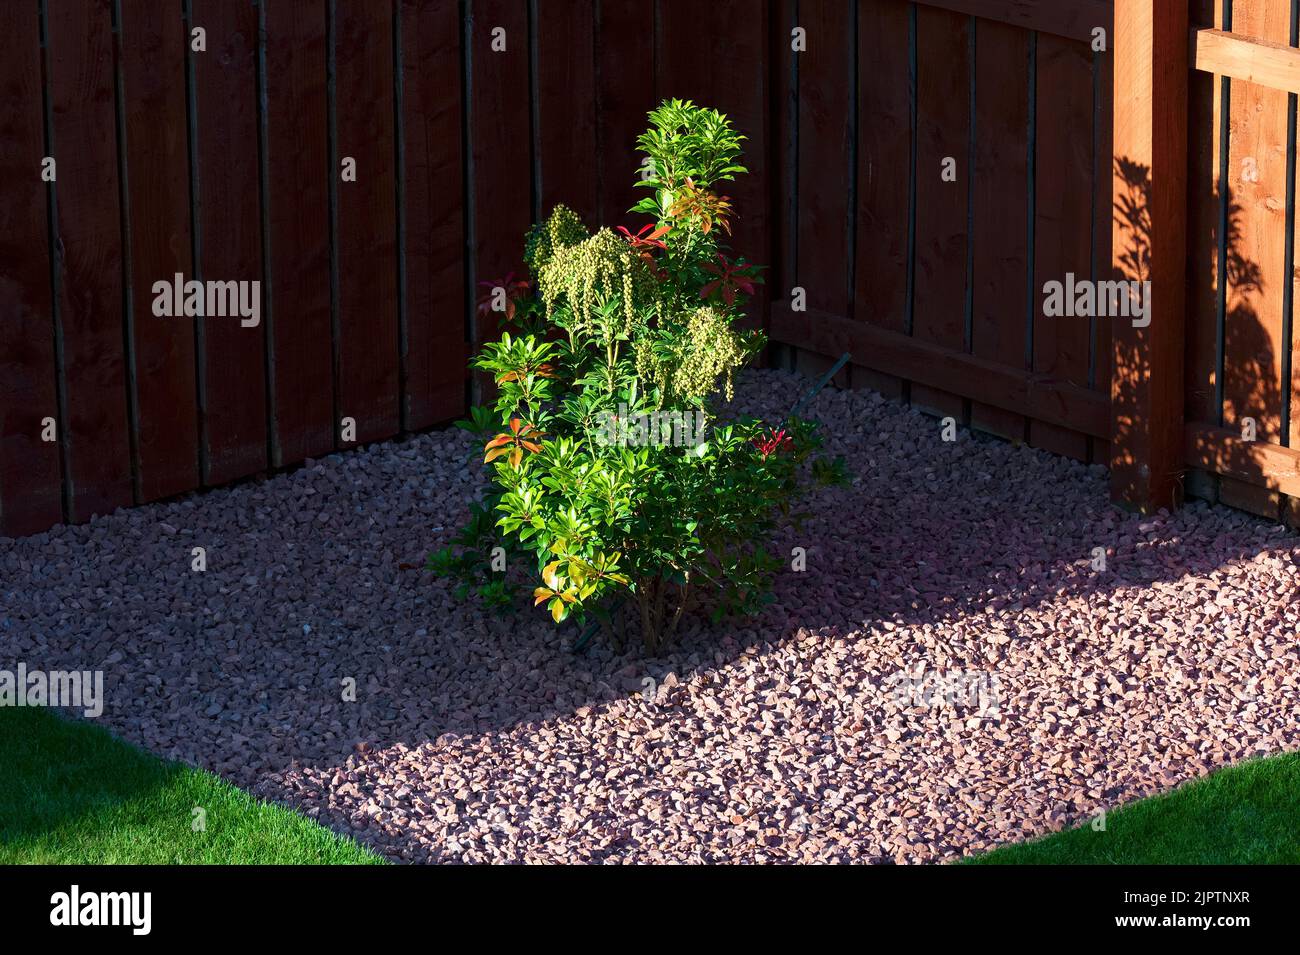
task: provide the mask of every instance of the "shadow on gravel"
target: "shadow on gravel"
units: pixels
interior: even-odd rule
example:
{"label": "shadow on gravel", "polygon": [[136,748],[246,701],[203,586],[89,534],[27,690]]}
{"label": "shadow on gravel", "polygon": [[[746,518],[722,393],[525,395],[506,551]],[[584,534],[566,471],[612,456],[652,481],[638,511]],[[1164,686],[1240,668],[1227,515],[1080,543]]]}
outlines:
{"label": "shadow on gravel", "polygon": [[[449,586],[398,565],[416,562],[451,534],[475,488],[468,436],[452,430],[339,456],[271,479],[0,544],[0,667],[103,668],[108,702],[102,722],[132,742],[221,773],[238,784],[281,799],[278,780],[290,768],[315,768],[327,776],[357,750],[423,746],[445,734],[484,736],[560,720],[642,691],[646,681],[684,680],[805,634],[872,641],[884,631],[938,631],[946,641],[1032,640],[1034,611],[1072,600],[1096,628],[1118,620],[1107,601],[1132,602],[1124,593],[1191,576],[1209,576],[1286,541],[1280,529],[1235,512],[1194,504],[1175,515],[1143,519],[1111,508],[1101,470],[963,433],[956,444],[943,444],[933,421],[864,391],[820,395],[809,413],[827,423],[827,453],[845,455],[854,485],[817,490],[802,528],[787,527],[773,545],[781,555],[805,547],[808,570],[779,575],[772,604],[758,618],[711,624],[697,614],[685,623],[675,652],[653,660],[595,645],[582,655],[570,652],[575,628],[555,629],[540,611],[497,620],[452,599]],[[740,393],[746,409],[775,418],[809,385],[806,379],[771,371],[752,375]],[[191,570],[195,546],[206,548],[207,571]],[[918,637],[915,658],[928,656]],[[1092,568],[1103,551],[1107,569]]]}

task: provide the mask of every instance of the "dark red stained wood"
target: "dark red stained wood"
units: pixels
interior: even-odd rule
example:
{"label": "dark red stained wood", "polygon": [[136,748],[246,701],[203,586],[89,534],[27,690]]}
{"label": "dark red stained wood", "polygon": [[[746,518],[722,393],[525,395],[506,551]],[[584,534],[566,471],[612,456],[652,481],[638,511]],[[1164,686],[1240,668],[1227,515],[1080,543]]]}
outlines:
{"label": "dark red stained wood", "polygon": [[[913,336],[960,351],[964,347],[965,327],[968,193],[971,178],[969,166],[970,109],[970,55],[969,36],[971,17],[920,6],[917,11],[918,115],[915,281]],[[912,391],[913,404],[941,414],[960,416],[962,408],[959,396],[917,385]],[[956,159],[957,181],[945,183],[940,177],[945,156]]]}
{"label": "dark red stained wood", "polygon": [[42,531],[62,519],[60,445],[41,441],[42,418],[58,418],[50,284],[45,184],[40,177],[44,146],[38,6],[25,3],[0,6],[0,31],[6,38],[6,54],[0,61],[0,180],[6,184],[0,211],[0,262],[4,262],[0,283],[0,536],[18,536]]}
{"label": "dark red stained wood", "polygon": [[1109,427],[1109,406],[1105,395],[1041,375],[859,322],[816,311],[794,314],[786,304],[778,303],[773,307],[773,328],[780,337],[817,356],[837,355],[848,349],[876,369],[889,369],[924,386],[951,388],[955,393],[977,396],[982,402],[1023,414],[1031,410],[1035,417],[1063,425],[1071,421],[1091,435],[1106,435]]}
{"label": "dark red stained wood", "polygon": [[[1241,80],[1233,80],[1231,87],[1231,135],[1228,183],[1233,210],[1228,242],[1230,258],[1224,354],[1224,424],[1239,431],[1246,416],[1255,419],[1259,439],[1278,443],[1281,436],[1282,383],[1281,374],[1282,352],[1291,345],[1283,339],[1283,301],[1285,285],[1287,105],[1288,93]],[[1252,4],[1234,4],[1232,30],[1242,35],[1275,42],[1288,42],[1291,4],[1285,0],[1260,0]]]}
{"label": "dark red stained wood", "polygon": [[194,331],[192,319],[155,316],[153,285],[160,280],[171,284],[177,272],[189,279],[193,270],[190,219],[189,164],[185,91],[185,53],[188,37],[180,8],[160,5],[152,0],[121,0],[120,50],[126,137],[127,202],[130,242],[138,464],[141,500],[151,501],[193,489],[199,482],[198,423]]}
{"label": "dark red stained wood", "polygon": [[[1112,278],[1113,240],[1113,198],[1111,192],[1111,182],[1114,160],[1112,144],[1114,67],[1113,51],[1108,41],[1107,51],[1094,57],[1094,68],[1098,77],[1096,100],[1094,104],[1094,121],[1096,132],[1093,191],[1095,212],[1093,229],[1094,273],[1098,280]],[[1112,367],[1112,323],[1096,322],[1094,329],[1094,372],[1093,389],[1104,395],[1110,395]],[[1091,442],[1091,463],[1109,464],[1111,452],[1109,441],[1093,436]]]}
{"label": "dark red stained wood", "polygon": [[332,451],[334,447],[332,345],[329,243],[329,178],[332,174],[327,131],[326,49],[326,6],[324,0],[276,0],[265,7],[268,207],[269,228],[273,399],[276,412],[272,440],[272,464],[280,466]]}
{"label": "dark red stained wood", "polygon": [[396,237],[392,22],[391,6],[356,0],[336,4],[335,55],[336,159],[354,157],[357,169],[356,182],[338,182],[338,329],[339,335],[338,416],[355,418],[359,443],[393,435],[399,428],[399,366]]}
{"label": "dark red stained wood", "polygon": [[799,4],[798,24],[807,30],[807,51],[797,53],[799,100],[798,128],[797,263],[795,284],[806,289],[808,307],[848,317],[853,293],[850,230],[852,226],[849,183],[853,174],[851,155],[854,119],[851,107],[854,35],[851,5],[832,0],[804,0]]}
{"label": "dark red stained wood", "polygon": [[[1029,265],[1028,246],[1029,31],[981,18],[976,26],[976,165],[973,176],[973,252],[972,353],[1020,369],[1025,368]],[[978,401],[971,402],[971,426],[1011,439],[1022,441],[1026,433],[1024,416]]]}
{"label": "dark red stained wood", "polygon": [[[1221,76],[1201,71],[1189,72],[1188,166],[1188,230],[1199,240],[1187,242],[1187,316],[1184,376],[1186,421],[1214,425],[1218,424],[1218,408],[1216,402],[1218,281],[1218,240],[1220,229],[1220,199],[1219,178],[1221,99]],[[1217,28],[1222,24],[1215,7],[1221,7],[1222,0],[1195,0],[1190,6],[1191,29]]]}
{"label": "dark red stained wood", "polygon": [[597,169],[596,126],[598,121],[594,37],[595,24],[594,9],[597,0],[568,0],[559,4],[541,4],[536,22],[538,124],[541,134],[538,138],[541,190],[541,216],[546,217],[558,202],[573,209],[590,228],[599,221]]}
{"label": "dark red stained wood", "polygon": [[[1184,398],[1183,383],[1186,274],[1188,10],[1176,4],[1163,5],[1158,15],[1145,0],[1115,0],[1114,54],[1116,91],[1113,148],[1117,158],[1146,171],[1150,181],[1142,201],[1146,214],[1139,238],[1150,253],[1145,279],[1152,283],[1150,324],[1140,329],[1121,321],[1112,324],[1113,357],[1111,395],[1111,499],[1146,512],[1176,505],[1180,499],[1186,451],[1182,439]],[[1133,236],[1118,219],[1114,228],[1113,266],[1122,272],[1129,268],[1126,256]],[[1117,172],[1112,187],[1117,204],[1128,196],[1128,181]]]}
{"label": "dark red stained wood", "polygon": [[[657,85],[660,98],[688,99],[726,114],[744,137],[742,162],[750,171],[731,182],[717,183],[716,190],[732,199],[734,211],[731,239],[723,238],[725,254],[770,267],[772,257],[770,216],[771,182],[769,175],[768,24],[765,9],[742,0],[725,0],[705,6],[661,3]],[[759,292],[749,304],[747,325],[764,328],[769,289],[760,285]]]}
{"label": "dark red stained wood", "polygon": [[909,59],[910,27],[909,4],[898,0],[862,5],[858,25],[858,147],[855,294],[853,318],[896,331],[904,331],[906,319],[909,195],[911,156],[911,98],[909,86]]}
{"label": "dark red stained wood", "polygon": [[[909,244],[909,193],[911,170],[910,5],[900,0],[889,0],[858,6],[858,108],[856,218],[854,319],[896,331],[903,331],[906,323]],[[902,396],[901,379],[856,365],[852,375],[854,386],[866,385],[894,397]]]}
{"label": "dark red stained wood", "polygon": [[464,234],[460,37],[459,5],[453,0],[440,0],[432,4],[403,0],[401,11],[403,88],[406,303],[407,338],[405,428],[419,430],[463,413],[467,352],[465,337]]}
{"label": "dark red stained wood", "polygon": [[1237,488],[1248,486],[1282,492],[1292,496],[1300,496],[1300,450],[1260,441],[1243,441],[1239,430],[1218,428],[1212,425],[1188,422],[1184,428],[1185,445],[1183,453],[1188,464],[1223,476],[1221,483]]}
{"label": "dark red stained wood", "polygon": [[[477,0],[473,5],[471,42],[473,100],[471,117],[475,234],[477,248],[473,250],[476,282],[498,283],[511,273],[521,277],[525,270],[522,259],[524,238],[532,223],[531,200],[530,95],[527,6],[523,0]],[[495,340],[500,330],[494,313],[477,316],[476,342]],[[506,31],[506,50],[492,51],[492,31],[499,26]],[[476,298],[487,290],[480,285],[474,289]]]}
{"label": "dark red stained wood", "polygon": [[1082,41],[1090,41],[1094,27],[1104,27],[1110,34],[1112,0],[1011,0],[929,0],[930,5],[944,8],[1050,34],[1056,34]]}
{"label": "dark red stained wood", "polygon": [[122,266],[111,5],[107,0],[82,0],[49,5],[49,50],[53,114],[54,155],[58,161],[57,201],[58,309],[63,330],[68,429],[66,436],[70,485],[70,519],[80,522],[133,502],[125,360],[122,330]]}
{"label": "dark red stained wood", "polygon": [[[1035,282],[1034,369],[1087,388],[1091,326],[1088,317],[1047,317],[1043,315],[1044,285],[1051,280],[1065,283],[1070,272],[1079,282],[1091,276],[1091,248],[1092,190],[1082,186],[1092,182],[1092,99],[1093,93],[1091,53],[1083,44],[1050,35],[1039,35],[1037,53],[1037,91],[1035,237]],[[1030,422],[1030,442],[1037,446],[1083,460],[1088,455],[1085,436],[1043,423]]]}
{"label": "dark red stained wood", "polygon": [[648,193],[635,187],[644,155],[636,149],[635,139],[648,125],[646,116],[657,104],[654,76],[654,7],[649,3],[627,3],[620,0],[597,0],[598,32],[596,40],[597,86],[598,93],[599,205],[602,225],[612,227],[632,221],[626,211]]}
{"label": "dark red stained wood", "polygon": [[[1112,148],[1114,63],[1112,48],[1108,45],[1106,52],[1094,56],[1094,69],[1097,79],[1094,107],[1094,124],[1096,139],[1093,188],[1094,205],[1093,248],[1095,275],[1099,280],[1112,278],[1113,200],[1110,187],[1114,165],[1114,157]],[[1112,327],[1111,322],[1097,322],[1095,327],[1093,388],[1107,395],[1110,391]],[[1098,457],[1097,441],[1094,440],[1093,461],[1104,463],[1109,459]]]}
{"label": "dark red stained wood", "polygon": [[[253,4],[193,0],[192,25],[205,27],[207,51],[190,53],[194,65],[196,93],[199,259],[196,267],[203,281],[262,281],[256,69],[257,11]],[[243,327],[238,317],[207,316],[199,319],[204,383],[204,425],[206,440],[205,485],[218,485],[267,467],[267,425],[265,375],[265,321],[255,327]]]}
{"label": "dark red stained wood", "polygon": [[771,23],[773,60],[772,89],[774,125],[772,133],[776,183],[777,187],[773,200],[774,257],[769,292],[772,301],[787,300],[794,281],[794,234],[797,223],[797,211],[795,205],[795,183],[797,152],[796,119],[798,108],[797,89],[794,74],[797,55],[790,48],[790,32],[797,19],[793,0],[778,0],[772,7]]}
{"label": "dark red stained wood", "polygon": [[1224,505],[1252,513],[1277,521],[1283,498],[1278,492],[1223,476],[1219,483],[1219,501]]}

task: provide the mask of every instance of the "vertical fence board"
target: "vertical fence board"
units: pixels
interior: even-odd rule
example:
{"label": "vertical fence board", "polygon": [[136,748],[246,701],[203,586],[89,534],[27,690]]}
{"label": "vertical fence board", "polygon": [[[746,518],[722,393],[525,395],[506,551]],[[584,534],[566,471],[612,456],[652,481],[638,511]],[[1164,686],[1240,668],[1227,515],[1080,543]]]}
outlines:
{"label": "vertical fence board", "polygon": [[269,255],[270,323],[273,398],[276,412],[272,442],[273,465],[281,466],[332,451],[334,447],[330,257],[329,176],[334,174],[329,155],[326,78],[326,0],[273,0],[265,8],[266,197]]}
{"label": "vertical fence board", "polygon": [[335,51],[335,90],[336,160],[350,157],[356,160],[356,182],[339,181],[337,191],[338,293],[338,417],[355,419],[357,442],[365,442],[393,435],[399,428],[399,369],[394,121],[392,6],[354,0],[338,0],[336,8]]}
{"label": "vertical fence board", "polygon": [[[917,12],[918,86],[916,249],[913,335],[959,351],[964,347],[967,275],[968,197],[971,175],[968,162],[970,129],[970,17],[923,6]],[[962,401],[957,395],[919,385],[912,388],[912,403],[931,412],[962,418]],[[956,160],[956,182],[944,182],[941,178],[942,163],[948,156]]]}
{"label": "vertical fence board", "polygon": [[[252,4],[193,0],[192,25],[206,29],[206,52],[191,52],[195,79],[199,259],[195,269],[204,282],[249,282],[262,280],[256,70],[258,25],[256,8]],[[202,358],[203,406],[206,446],[205,484],[216,485],[256,472],[267,466],[265,347],[265,323],[245,328],[238,316],[206,316],[199,319]]]}
{"label": "vertical fence board", "polygon": [[[859,7],[857,41],[857,84],[858,94],[856,216],[853,319],[895,331],[905,331],[907,315],[907,274],[909,258],[909,194],[911,171],[910,8],[900,0],[888,0]],[[902,395],[902,380],[857,364],[851,369],[854,387],[865,385],[897,399]]]}
{"label": "vertical fence board", "polygon": [[562,203],[574,210],[590,228],[599,221],[597,171],[596,126],[598,122],[594,38],[594,0],[569,0],[562,4],[547,4],[542,0],[536,4],[539,12],[536,22],[538,141],[541,184],[541,215],[545,218],[556,203]]}
{"label": "vertical fence board", "polygon": [[597,128],[600,218],[604,226],[632,225],[626,211],[646,193],[634,187],[642,157],[635,145],[635,139],[647,126],[646,115],[656,105],[654,47],[654,7],[648,3],[626,3],[619,0],[595,0],[599,27],[595,38],[599,120]]}
{"label": "vertical fence board", "polygon": [[[524,274],[522,256],[524,237],[532,222],[531,203],[530,85],[527,6],[524,0],[474,0],[471,41],[472,79],[471,135],[474,184],[474,224],[477,247],[473,250],[476,299],[488,290],[481,284],[499,282],[512,273],[519,279]],[[494,339],[501,331],[496,313],[477,314],[475,344]],[[494,29],[503,28],[507,48],[497,51],[492,50]]]}
{"label": "vertical fence board", "polygon": [[[1091,256],[1093,109],[1092,55],[1084,44],[1043,33],[1037,39],[1037,86],[1035,236],[1034,370],[1087,388],[1091,332],[1089,317],[1044,315],[1044,284],[1050,281],[1062,282],[1069,297],[1068,273],[1079,283],[1091,279]],[[1031,421],[1029,436],[1033,444],[1083,461],[1088,454],[1084,435],[1038,421]]]}
{"label": "vertical fence board", "polygon": [[38,7],[33,2],[0,6],[0,30],[7,39],[6,54],[0,62],[0,181],[5,182],[5,199],[0,204],[0,262],[4,263],[0,284],[0,536],[17,536],[42,531],[62,519],[60,444],[41,440],[43,418],[58,419],[46,204],[47,185],[40,176],[45,153]]}
{"label": "vertical fence board", "polygon": [[[1113,39],[1116,89],[1125,91],[1114,104],[1113,145],[1117,166],[1112,185],[1117,209],[1114,225],[1113,268],[1128,278],[1151,282],[1149,324],[1141,328],[1124,321],[1112,323],[1111,442],[1111,497],[1143,512],[1176,505],[1180,499],[1184,457],[1182,384],[1186,263],[1188,10],[1172,3],[1156,11],[1150,0],[1115,0]],[[1137,207],[1124,216],[1126,202],[1136,202]],[[1132,219],[1140,219],[1135,229],[1127,226]]]}
{"label": "vertical fence board", "polygon": [[140,499],[150,501],[187,491],[198,485],[198,422],[193,321],[181,315],[156,316],[153,309],[153,283],[163,280],[170,285],[178,273],[189,279],[193,270],[190,222],[189,164],[185,86],[185,52],[188,40],[181,9],[146,0],[121,0],[121,66],[126,139],[127,215],[129,223],[137,434]]}
{"label": "vertical fence board", "polygon": [[49,4],[49,46],[54,154],[58,161],[56,254],[59,319],[63,329],[63,352],[67,402],[67,448],[70,518],[80,522],[133,501],[123,333],[122,265],[111,4],[106,0]]}
{"label": "vertical fence board", "polygon": [[[1110,188],[1114,164],[1112,146],[1114,66],[1112,50],[1113,24],[1108,23],[1106,51],[1094,55],[1096,76],[1094,110],[1095,150],[1093,158],[1093,278],[1098,281],[1110,278],[1113,253],[1113,199]],[[1104,395],[1110,394],[1112,340],[1112,321],[1099,321],[1094,324],[1092,388]],[[1110,460],[1109,442],[1094,436],[1091,449],[1091,462],[1105,464]]]}
{"label": "vertical fence board", "polygon": [[[657,90],[659,99],[681,98],[725,113],[744,137],[742,162],[750,171],[733,181],[719,183],[716,190],[732,199],[734,212],[731,238],[722,242],[732,248],[723,251],[729,258],[742,257],[747,261],[770,267],[772,251],[769,207],[771,192],[768,161],[769,111],[767,69],[768,34],[766,13],[741,0],[722,0],[702,8],[670,3],[660,3],[660,51],[657,57]],[[758,286],[758,293],[750,303],[745,325],[764,328],[769,298],[766,286]]]}
{"label": "vertical fence board", "polygon": [[798,197],[798,239],[797,284],[806,290],[808,307],[840,316],[850,315],[852,264],[850,255],[852,135],[851,85],[854,37],[850,5],[828,0],[799,0],[799,25],[807,31],[807,50],[797,54],[799,74]]}
{"label": "vertical fence board", "polygon": [[[981,19],[977,23],[976,66],[976,165],[972,176],[973,200],[972,350],[975,355],[1019,368],[1025,367],[1028,256],[1029,31]],[[971,406],[971,426],[1015,441],[1025,438],[1025,416],[974,400]]]}
{"label": "vertical fence board", "polygon": [[439,0],[433,4],[402,0],[403,127],[405,219],[405,302],[407,331],[405,427],[419,430],[463,413],[466,369],[463,166],[459,11],[455,0]]}
{"label": "vertical fence board", "polygon": [[[1224,364],[1224,426],[1239,430],[1245,417],[1254,418],[1259,439],[1277,443],[1281,436],[1281,354],[1290,344],[1282,341],[1282,302],[1287,278],[1284,274],[1287,125],[1287,93],[1236,79],[1231,84],[1229,182],[1231,204],[1240,208],[1239,225],[1229,229],[1230,257]],[[1233,4],[1233,33],[1283,43],[1289,38],[1290,0],[1259,0],[1248,4]]]}
{"label": "vertical fence board", "polygon": [[[1219,176],[1221,100],[1220,75],[1194,71],[1189,74],[1189,131],[1188,222],[1189,235],[1199,238],[1188,243],[1188,317],[1185,359],[1185,415],[1189,421],[1217,425],[1218,411],[1216,400],[1218,281],[1218,242],[1220,231],[1220,201]],[[1215,17],[1216,0],[1195,0],[1191,7],[1193,26],[1199,28],[1218,28],[1222,22]]]}
{"label": "vertical fence board", "polygon": [[[772,160],[774,165],[772,202],[773,238],[773,259],[768,276],[768,301],[788,303],[795,280],[797,212],[797,139],[798,113],[797,72],[799,55],[791,49],[791,32],[797,21],[795,0],[779,0],[771,5],[772,105]],[[794,350],[784,348],[772,357],[778,361],[790,361]]]}
{"label": "vertical fence board", "polygon": [[[1283,393],[1281,398],[1288,403],[1288,421],[1283,439],[1291,449],[1300,449],[1300,333],[1297,329],[1296,303],[1300,298],[1300,215],[1296,215],[1296,206],[1300,201],[1300,163],[1297,159],[1298,145],[1300,118],[1295,115],[1297,96],[1293,94],[1287,97],[1287,107],[1296,123],[1288,142],[1289,160],[1296,178],[1287,183],[1291,190],[1292,234],[1285,237],[1290,243],[1290,259],[1291,273],[1281,277],[1282,284],[1290,281],[1287,326],[1281,337],[1281,349],[1290,349],[1289,364],[1282,366],[1290,371],[1281,382]],[[1284,517],[1291,521],[1291,526],[1300,529],[1300,498],[1290,497],[1283,504]],[[1294,46],[1298,37],[1288,36],[1286,42]],[[1296,9],[1297,19],[1300,20],[1300,9]]]}

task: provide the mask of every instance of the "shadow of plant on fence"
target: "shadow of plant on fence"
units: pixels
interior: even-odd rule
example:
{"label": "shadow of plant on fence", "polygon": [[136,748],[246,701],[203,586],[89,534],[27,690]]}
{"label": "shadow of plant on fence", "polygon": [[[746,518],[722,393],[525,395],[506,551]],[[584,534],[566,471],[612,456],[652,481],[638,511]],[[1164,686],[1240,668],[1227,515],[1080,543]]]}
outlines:
{"label": "shadow of plant on fence", "polygon": [[[1230,191],[1214,191],[1214,206],[1222,209],[1222,223],[1214,220],[1210,237],[1191,236],[1186,270],[1182,418],[1186,423],[1228,429],[1216,437],[1209,457],[1198,462],[1202,467],[1261,487],[1274,486],[1263,463],[1243,451],[1231,437],[1241,433],[1246,418],[1258,423],[1257,441],[1276,444],[1280,436],[1278,424],[1282,400],[1274,345],[1257,309],[1266,281],[1262,266],[1243,253],[1243,210]],[[1111,279],[1141,284],[1151,279],[1151,180],[1149,167],[1122,157],[1114,158],[1115,174],[1123,186],[1114,204],[1116,242],[1123,242]],[[1111,356],[1115,383],[1112,399],[1117,409],[1138,409],[1150,369],[1147,351],[1150,341],[1148,329],[1136,328],[1134,334],[1114,337]],[[1119,465],[1134,463],[1124,452],[1134,446],[1136,428],[1131,415],[1116,416],[1115,447]],[[1220,273],[1224,282],[1221,339],[1216,329],[1196,320],[1206,312],[1204,305],[1220,300]],[[1173,478],[1184,492],[1189,453],[1186,436],[1182,432],[1167,437],[1177,441],[1179,466]],[[1151,295],[1160,296],[1165,290],[1152,287]],[[1217,263],[1221,248],[1222,270]]]}

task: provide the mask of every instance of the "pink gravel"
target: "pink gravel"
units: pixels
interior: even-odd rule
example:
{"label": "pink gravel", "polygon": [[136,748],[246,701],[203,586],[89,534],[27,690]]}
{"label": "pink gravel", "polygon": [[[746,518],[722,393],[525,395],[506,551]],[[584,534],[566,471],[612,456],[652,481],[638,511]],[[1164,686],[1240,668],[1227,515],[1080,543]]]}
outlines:
{"label": "pink gravel", "polygon": [[[150,750],[203,766],[402,860],[421,862],[941,861],[1060,828],[1235,761],[1300,747],[1300,541],[1284,529],[1230,509],[1194,503],[1177,514],[1142,519],[1109,507],[1104,471],[964,432],[945,444],[937,422],[867,391],[822,393],[807,412],[827,423],[827,451],[846,456],[853,486],[818,490],[803,528],[782,531],[777,547],[807,549],[807,571],[782,574],[772,606],[759,618],[716,625],[690,618],[673,653],[652,659],[595,646],[580,656],[569,651],[574,629],[556,630],[540,611],[494,621],[419,570],[402,570],[451,535],[480,479],[471,438],[455,429],[330,457],[293,472],[16,541],[0,539],[0,667],[103,668],[108,700],[101,723]],[[778,418],[810,383],[779,371],[747,376],[738,400],[745,408]],[[985,698],[901,699],[898,679],[981,679]],[[207,548],[208,571],[190,571],[193,547]],[[1093,570],[1094,548],[1106,548],[1106,570]],[[342,700],[344,680],[356,680],[356,702]]]}

